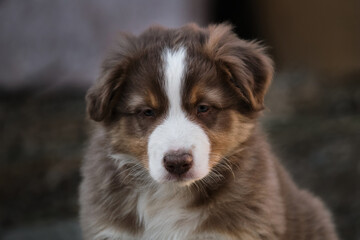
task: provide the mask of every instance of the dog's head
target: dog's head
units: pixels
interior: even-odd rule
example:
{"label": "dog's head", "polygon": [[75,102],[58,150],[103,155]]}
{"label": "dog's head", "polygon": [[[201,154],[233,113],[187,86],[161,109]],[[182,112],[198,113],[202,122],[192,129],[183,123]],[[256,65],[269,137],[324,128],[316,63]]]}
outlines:
{"label": "dog's head", "polygon": [[257,113],[263,109],[264,96],[272,77],[273,70],[271,60],[265,55],[262,47],[255,43],[239,39],[232,31],[230,25],[220,24],[203,29],[191,24],[178,29],[167,29],[160,27],[152,27],[139,36],[123,35],[119,44],[119,48],[104,62],[102,74],[96,83],[87,93],[87,105],[90,118],[102,125],[105,131],[113,153],[131,155],[145,168],[156,181],[189,183],[203,178],[222,160],[236,151],[251,134]]}

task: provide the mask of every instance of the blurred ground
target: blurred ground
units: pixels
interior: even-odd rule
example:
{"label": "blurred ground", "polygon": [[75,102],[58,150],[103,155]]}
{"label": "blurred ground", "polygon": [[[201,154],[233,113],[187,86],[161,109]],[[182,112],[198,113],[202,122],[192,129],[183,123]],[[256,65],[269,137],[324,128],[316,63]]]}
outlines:
{"label": "blurred ground", "polygon": [[[45,94],[37,93],[33,88],[31,91],[1,93],[0,108],[0,124],[1,128],[0,143],[0,220],[0,235],[5,234],[5,239],[73,239],[74,238],[59,238],[63,235],[58,235],[59,221],[75,219],[65,223],[66,227],[74,222],[78,212],[77,191],[79,183],[79,168],[83,150],[86,140],[86,133],[83,96],[84,92],[80,91],[69,93],[60,92]],[[52,234],[47,238],[39,237],[35,238],[36,234]],[[29,234],[32,225],[37,229],[34,233]],[[17,230],[25,231],[24,235]],[[73,234],[77,232],[70,229]],[[15,229],[14,233],[11,229]]]}
{"label": "blurred ground", "polygon": [[[84,91],[63,89],[55,92],[42,92],[40,88],[13,92],[1,92],[0,105],[0,186],[0,239],[81,239],[77,221],[77,191],[80,179],[79,169],[87,134],[85,115]],[[359,224],[360,214],[360,165],[359,161],[360,151],[360,83],[355,76],[346,77],[347,84],[343,86],[327,84],[323,86],[319,80],[315,85],[312,75],[296,72],[278,74],[267,98],[268,107],[262,120],[264,128],[267,131],[275,151],[281,158],[283,163],[289,168],[297,183],[301,186],[309,189],[321,197],[334,213],[335,221],[344,240],[360,240]]]}

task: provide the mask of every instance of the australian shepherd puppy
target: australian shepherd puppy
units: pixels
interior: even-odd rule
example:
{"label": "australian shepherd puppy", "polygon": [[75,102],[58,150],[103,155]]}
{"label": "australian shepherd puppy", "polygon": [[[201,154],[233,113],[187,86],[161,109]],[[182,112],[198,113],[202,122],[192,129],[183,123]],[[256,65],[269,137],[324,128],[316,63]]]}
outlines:
{"label": "australian shepherd puppy", "polygon": [[298,188],[272,153],[257,123],[257,118],[263,107],[264,96],[272,79],[273,70],[272,62],[258,43],[241,40],[232,31],[231,25],[221,24],[202,28],[192,24],[177,29],[168,29],[160,27],[152,27],[139,36],[122,34],[118,47],[104,63],[101,76],[87,94],[87,110],[94,126],[92,137],[82,168],[83,179],[80,190],[81,222],[84,239],[118,239],[165,240],[214,239],[270,240],[274,239],[291,240],[332,240],[337,239],[330,215],[320,200],[309,193]]}

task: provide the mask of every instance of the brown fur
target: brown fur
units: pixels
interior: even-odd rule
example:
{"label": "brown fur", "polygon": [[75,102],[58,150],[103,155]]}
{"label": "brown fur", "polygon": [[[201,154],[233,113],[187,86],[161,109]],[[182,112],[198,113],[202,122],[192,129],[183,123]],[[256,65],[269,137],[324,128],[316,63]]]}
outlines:
{"label": "brown fur", "polygon": [[[91,141],[82,169],[83,181],[80,189],[81,223],[85,239],[92,239],[102,228],[109,227],[140,240],[145,227],[139,216],[137,205],[142,192],[147,192],[154,209],[174,198],[182,199],[186,211],[199,213],[202,217],[193,235],[195,239],[254,239],[311,240],[322,239],[333,240],[337,239],[329,212],[324,207],[320,200],[305,191],[298,189],[285,170],[272,154],[256,121],[258,114],[264,107],[264,97],[273,75],[272,62],[257,43],[241,40],[232,31],[229,25],[214,25],[205,29],[192,24],[179,29],[167,29],[160,27],[153,27],[137,37],[129,35],[122,36],[119,48],[104,64],[102,76],[87,94],[88,113],[91,119],[96,121]],[[165,48],[176,48],[181,45],[187,48],[187,72],[185,77],[182,107],[190,119],[198,124],[207,134],[211,144],[210,163],[211,171],[209,175],[187,187],[176,187],[176,194],[170,191],[168,196],[156,197],[161,186],[153,181],[148,173],[147,140],[152,131],[166,116],[168,101],[163,86],[161,68],[161,50]],[[109,151],[126,154],[133,157],[129,163],[121,164],[108,156]],[[197,114],[194,107],[204,102],[212,105],[211,111],[203,114]],[[156,109],[155,116],[146,118],[141,115],[146,105]],[[186,224],[186,219],[179,219],[178,228]]]}

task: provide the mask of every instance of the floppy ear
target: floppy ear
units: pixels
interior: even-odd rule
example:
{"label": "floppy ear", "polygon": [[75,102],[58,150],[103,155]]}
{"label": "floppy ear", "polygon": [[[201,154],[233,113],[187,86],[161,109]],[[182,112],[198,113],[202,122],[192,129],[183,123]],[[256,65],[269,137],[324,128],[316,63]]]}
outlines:
{"label": "floppy ear", "polygon": [[255,42],[249,42],[238,38],[232,31],[232,26],[225,24],[218,25],[213,25],[209,27],[210,35],[205,47],[207,52],[209,52],[216,61],[219,62],[224,71],[226,72],[229,78],[226,80],[231,82],[231,84],[239,96],[248,104],[249,110],[256,111],[261,111],[264,107],[264,100],[265,94],[271,82],[273,71],[272,61],[266,54],[264,48]]}
{"label": "floppy ear", "polygon": [[120,87],[122,79],[122,69],[115,72],[111,70],[104,70],[103,72],[97,81],[88,91],[86,97],[87,107],[87,111],[90,118],[94,120],[99,122],[103,120],[110,115],[110,110],[111,100],[113,99],[115,91]]}
{"label": "floppy ear", "polygon": [[122,85],[125,80],[125,76],[126,70],[129,60],[130,53],[134,43],[135,37],[128,35],[122,34],[120,39],[118,48],[103,62],[102,69],[100,76],[92,87],[88,91],[86,97],[87,107],[87,111],[90,118],[94,120],[99,122],[105,119],[111,115],[112,103],[115,93]]}

